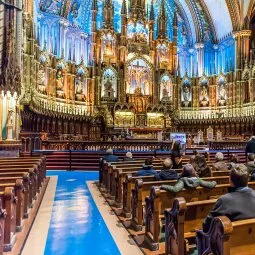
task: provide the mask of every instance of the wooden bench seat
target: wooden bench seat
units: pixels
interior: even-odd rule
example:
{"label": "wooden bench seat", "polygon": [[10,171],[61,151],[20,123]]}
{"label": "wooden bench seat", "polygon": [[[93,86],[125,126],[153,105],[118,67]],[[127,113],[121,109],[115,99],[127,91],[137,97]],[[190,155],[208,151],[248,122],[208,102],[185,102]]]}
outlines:
{"label": "wooden bench seat", "polygon": [[213,209],[214,205],[217,200],[215,199],[199,201],[186,203],[185,198],[179,197],[175,198],[171,209],[165,209],[165,253],[173,255],[184,254],[189,254],[189,245],[195,245],[196,230],[201,229],[204,220],[212,209]]}
{"label": "wooden bench seat", "polygon": [[196,237],[197,243],[198,255],[210,254],[225,255],[251,255],[255,254],[255,219],[251,219],[243,220],[232,222],[225,216],[215,217],[212,222],[208,233],[203,233],[203,231],[199,230]]}
{"label": "wooden bench seat", "polygon": [[[153,249],[158,249],[159,245],[160,238],[161,232],[160,223],[161,225],[160,217],[164,212],[164,210],[171,207],[175,197],[183,197],[187,202],[207,200],[210,199],[215,199],[222,195],[227,193],[228,191],[229,184],[220,184],[222,185],[217,185],[213,188],[209,189],[210,188],[205,188],[199,187],[195,189],[187,189],[189,190],[184,189],[177,193],[168,192],[163,190],[160,190],[159,187],[152,187],[151,191],[150,196],[146,197],[145,202],[146,206],[145,207],[146,216],[145,214],[145,233],[146,239],[152,250]],[[250,182],[248,187],[255,189],[255,182]]]}
{"label": "wooden bench seat", "polygon": [[[132,206],[131,202],[132,194],[132,189],[134,189],[134,197],[140,197],[144,201],[145,197],[149,195],[151,187],[157,185],[161,185],[161,182],[156,182],[154,176],[139,176],[141,177],[134,176],[130,175],[132,174],[127,174],[122,186],[123,186],[123,211],[124,215],[128,218],[131,217],[131,212]],[[206,181],[216,181],[218,185],[219,184],[225,184],[229,183],[229,177],[227,176],[214,176],[216,177],[212,177],[202,178]],[[167,180],[169,181],[164,181],[165,184],[170,185],[174,185],[176,182],[176,180]],[[136,186],[137,188],[135,189],[135,182],[136,184],[137,180],[142,180],[139,185]],[[143,185],[150,186],[143,189]],[[142,192],[142,195],[138,195],[139,192]]]}

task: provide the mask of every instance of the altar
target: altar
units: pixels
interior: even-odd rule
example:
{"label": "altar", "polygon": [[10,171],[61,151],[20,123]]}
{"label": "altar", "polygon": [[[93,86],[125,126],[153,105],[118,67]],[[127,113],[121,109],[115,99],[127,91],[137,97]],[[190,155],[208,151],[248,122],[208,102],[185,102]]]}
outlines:
{"label": "altar", "polygon": [[160,133],[162,134],[163,129],[161,128],[130,128],[129,131],[130,129],[132,139],[137,140],[158,140],[158,137]]}

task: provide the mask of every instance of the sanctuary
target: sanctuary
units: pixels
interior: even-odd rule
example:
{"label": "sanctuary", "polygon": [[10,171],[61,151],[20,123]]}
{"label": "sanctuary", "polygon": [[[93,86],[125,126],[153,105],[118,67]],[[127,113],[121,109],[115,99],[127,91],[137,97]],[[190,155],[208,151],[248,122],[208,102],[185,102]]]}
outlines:
{"label": "sanctuary", "polygon": [[1,73],[0,140],[18,139],[21,132],[23,138],[30,137],[32,133],[40,139],[59,139],[74,136],[81,140],[100,140],[106,134],[119,134],[127,129],[135,136],[142,138],[152,138],[159,132],[184,132],[195,136],[200,129],[205,135],[207,128],[212,128],[215,135],[220,130],[223,136],[251,135],[254,131],[255,59],[255,19],[253,15],[253,2],[246,0],[242,1],[202,0],[177,1],[171,0],[85,0],[27,0],[22,4],[20,0],[17,5],[2,6],[1,27],[3,32],[1,50],[2,69]]}

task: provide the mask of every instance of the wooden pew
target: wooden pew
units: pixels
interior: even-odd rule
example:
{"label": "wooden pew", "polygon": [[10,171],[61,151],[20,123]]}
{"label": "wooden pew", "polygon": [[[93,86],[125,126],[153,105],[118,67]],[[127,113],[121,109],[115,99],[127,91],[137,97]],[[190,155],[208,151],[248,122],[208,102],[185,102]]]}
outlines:
{"label": "wooden pew", "polygon": [[17,198],[15,195],[15,191],[14,187],[7,187],[4,189],[5,190],[0,192],[0,196],[2,200],[3,204],[3,208],[6,210],[6,214],[4,232],[4,251],[9,251],[13,248],[12,247],[15,242],[16,224],[16,206]]}
{"label": "wooden pew", "polygon": [[[136,178],[135,186],[132,190],[132,199],[131,197],[132,202],[131,206],[132,210],[132,220],[133,224],[137,230],[141,230],[142,229],[143,217],[143,211],[145,198],[150,195],[151,190],[153,186],[170,185],[174,185],[176,184],[176,180],[155,181],[149,182],[146,181],[145,183],[143,179]],[[227,176],[221,176],[219,177],[211,177],[203,178],[203,180],[208,181],[216,181],[218,185],[219,184],[228,184],[229,182],[229,177]]]}
{"label": "wooden pew", "polygon": [[[124,172],[132,169],[137,171],[138,170],[142,168],[142,164],[143,165],[145,160],[140,161],[122,162],[119,162],[107,163],[106,178],[106,182],[107,182],[105,186],[106,188],[106,192],[113,198],[111,199],[115,199],[116,193],[116,184],[115,179],[118,174],[117,172],[119,169],[123,169]],[[154,159],[153,162],[153,166],[160,164],[161,164],[162,167],[162,163],[161,159]]]}
{"label": "wooden pew", "polygon": [[[113,186],[113,190],[115,193],[115,205],[120,208],[122,208],[122,204],[123,192],[122,187],[123,189],[123,183],[125,180],[127,174],[131,173],[136,175],[138,170],[141,169],[141,165],[140,167],[134,167],[131,169],[129,168],[125,168],[117,169],[115,173],[115,177],[113,181],[112,179]],[[156,171],[160,171],[162,167],[162,163],[160,161],[159,163],[155,163],[154,162],[153,167]]]}
{"label": "wooden pew", "polygon": [[9,165],[0,165],[0,172],[15,172],[19,171],[28,172],[30,168],[34,169],[35,174],[36,186],[36,191],[39,192],[39,190],[44,179],[43,176],[44,174],[42,173],[40,168],[35,164],[25,164],[19,163],[21,164]]}
{"label": "wooden pew", "polygon": [[220,216],[213,219],[210,229],[208,233],[203,233],[203,231],[197,231],[197,236],[196,236],[198,251],[198,255],[212,254],[223,255],[250,255],[255,254],[255,219],[251,219],[243,220],[232,222],[225,216]]}
{"label": "wooden pew", "polygon": [[194,247],[195,243],[196,230],[201,228],[204,220],[212,209],[213,209],[214,205],[217,200],[215,199],[199,201],[186,203],[185,199],[183,197],[175,198],[171,209],[165,209],[165,254],[177,255],[180,254],[189,254],[189,248],[192,243]]}
{"label": "wooden pew", "polygon": [[[127,175],[129,175],[128,180],[132,180],[133,176],[134,178],[136,177],[137,169],[136,170],[132,169],[124,169],[124,173],[122,169],[117,169],[117,174],[114,181],[113,179],[112,181],[113,189],[115,196],[114,195],[115,201],[115,205],[119,208],[127,207],[127,208],[126,212],[124,209],[124,213],[128,213],[127,214],[128,217],[130,213],[130,207],[127,206],[131,204],[128,201],[127,204],[123,205],[123,201],[127,201],[128,198],[129,200],[128,194],[129,190],[125,189],[127,187],[127,183],[124,183],[127,181]],[[212,172],[214,178],[215,177],[224,177],[223,179],[227,176],[229,175],[229,171],[214,171],[216,172]],[[154,166],[155,170],[159,172],[160,171],[162,167],[158,166],[155,164]],[[183,169],[175,169],[176,172],[180,174],[182,170]],[[128,187],[132,190],[131,186],[135,184],[131,182],[131,185]],[[153,184],[157,186],[157,183]],[[220,178],[219,179],[220,183],[221,183]],[[225,182],[226,181],[222,182],[225,183]]]}
{"label": "wooden pew", "polygon": [[24,168],[17,168],[11,169],[13,168],[0,169],[0,177],[10,177],[17,174],[23,175],[25,173],[29,173],[29,175],[31,183],[31,188],[32,186],[31,193],[32,197],[30,197],[30,201],[31,203],[33,199],[36,199],[37,193],[38,191],[39,193],[39,188],[41,184],[38,183],[38,175],[37,171],[35,171],[34,167],[33,169],[26,167]]}
{"label": "wooden pew", "polygon": [[[160,226],[162,217],[163,213],[164,215],[164,210],[171,207],[175,197],[183,197],[188,202],[205,200],[218,198],[220,196],[227,193],[228,191],[229,184],[222,184],[210,189],[199,187],[195,189],[187,189],[189,190],[184,189],[177,193],[168,192],[160,189],[159,187],[153,187],[151,190],[150,196],[145,198],[145,213],[146,211],[145,220],[145,234],[146,240],[150,246],[152,250],[158,249],[160,240],[161,230]],[[250,182],[248,187],[255,189],[255,182]]]}
{"label": "wooden pew", "polygon": [[[132,189],[135,189],[134,193],[134,197],[142,197],[142,203],[144,203],[144,201],[145,197],[149,195],[151,187],[157,185],[161,183],[156,181],[155,180],[154,176],[139,176],[141,177],[134,176],[130,175],[132,174],[127,174],[122,186],[123,186],[123,211],[124,215],[128,218],[131,217],[131,212],[132,206],[131,201],[132,193]],[[214,176],[216,177],[211,177],[203,178],[204,180],[209,181],[216,181],[218,185],[219,184],[225,184],[229,183],[229,177],[227,176]],[[167,184],[169,185],[173,185],[176,183],[176,179],[171,181],[163,181]],[[142,180],[142,183],[141,183],[135,187],[135,182],[136,184],[137,180]],[[143,190],[143,185],[149,185],[150,187]],[[142,195],[138,195],[139,192],[142,192]]]}
{"label": "wooden pew", "polygon": [[[15,241],[15,232],[21,230],[22,224],[22,219],[28,216],[28,208],[32,206],[32,202],[36,197],[36,192],[40,192],[39,186],[44,180],[46,172],[45,164],[45,160],[32,160],[28,162],[19,158],[14,160],[14,162],[10,161],[13,159],[4,160],[0,158],[0,190],[1,198],[3,202],[3,207],[6,211],[7,215],[6,214],[4,237],[4,251],[10,251]],[[0,255],[1,253],[1,241],[0,239]],[[38,170],[40,167],[40,174],[38,174]],[[1,224],[1,213],[0,215],[0,226]]]}

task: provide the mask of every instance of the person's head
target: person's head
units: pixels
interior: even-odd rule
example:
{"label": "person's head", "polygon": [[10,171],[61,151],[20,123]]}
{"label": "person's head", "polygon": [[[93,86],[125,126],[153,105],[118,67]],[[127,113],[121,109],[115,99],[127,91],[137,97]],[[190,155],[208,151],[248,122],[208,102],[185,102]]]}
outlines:
{"label": "person's head", "polygon": [[219,152],[217,152],[215,156],[215,160],[218,161],[216,162],[223,161],[224,157],[223,153]]}
{"label": "person's head", "polygon": [[145,165],[150,166],[148,165],[152,165],[152,158],[146,158],[145,161]]}
{"label": "person's head", "polygon": [[248,184],[249,176],[249,172],[247,167],[243,164],[237,164],[236,166],[231,169],[230,174],[230,186],[235,188],[246,187]]}
{"label": "person's head", "polygon": [[132,158],[132,153],[131,152],[127,152],[126,155],[127,158]]}
{"label": "person's head", "polygon": [[113,150],[111,149],[107,149],[106,154],[109,155],[113,155]]}
{"label": "person's head", "polygon": [[170,158],[166,158],[163,162],[163,168],[166,169],[171,169],[173,165],[172,160]]}
{"label": "person's head", "polygon": [[186,164],[183,168],[181,175],[181,177],[195,177],[196,175],[195,169],[194,169],[193,165],[189,164]]}
{"label": "person's head", "polygon": [[239,163],[239,158],[234,154],[233,153],[230,157],[230,162],[235,163]]}
{"label": "person's head", "polygon": [[197,150],[194,150],[193,152],[193,156],[194,154],[195,156],[200,154],[199,153]]}
{"label": "person's head", "polygon": [[248,156],[248,160],[250,161],[254,161],[255,159],[255,154],[253,153],[249,153]]}

